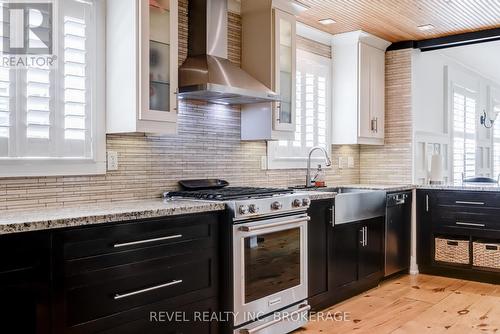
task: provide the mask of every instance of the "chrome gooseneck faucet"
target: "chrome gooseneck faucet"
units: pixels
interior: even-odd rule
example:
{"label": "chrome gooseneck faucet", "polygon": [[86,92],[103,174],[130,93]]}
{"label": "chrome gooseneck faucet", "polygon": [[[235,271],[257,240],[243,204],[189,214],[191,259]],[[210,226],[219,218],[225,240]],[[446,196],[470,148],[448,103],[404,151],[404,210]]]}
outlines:
{"label": "chrome gooseneck faucet", "polygon": [[315,146],[309,151],[307,167],[306,180],[306,187],[312,187],[311,176],[310,172],[311,164],[311,157],[313,152],[317,150],[321,150],[324,154],[326,162],[326,166],[331,166],[331,161],[326,150],[323,147],[319,146]]}

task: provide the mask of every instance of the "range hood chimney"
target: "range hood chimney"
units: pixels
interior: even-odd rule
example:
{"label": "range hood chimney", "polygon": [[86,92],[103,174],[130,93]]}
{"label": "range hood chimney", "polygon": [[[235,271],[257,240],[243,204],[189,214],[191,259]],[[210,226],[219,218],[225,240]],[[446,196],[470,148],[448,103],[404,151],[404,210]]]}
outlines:
{"label": "range hood chimney", "polygon": [[227,39],[227,0],[189,0],[188,15],[189,22],[188,35],[188,57],[179,69],[179,98],[207,101],[222,104],[243,104],[278,101],[280,96],[227,59],[227,50],[228,46]]}

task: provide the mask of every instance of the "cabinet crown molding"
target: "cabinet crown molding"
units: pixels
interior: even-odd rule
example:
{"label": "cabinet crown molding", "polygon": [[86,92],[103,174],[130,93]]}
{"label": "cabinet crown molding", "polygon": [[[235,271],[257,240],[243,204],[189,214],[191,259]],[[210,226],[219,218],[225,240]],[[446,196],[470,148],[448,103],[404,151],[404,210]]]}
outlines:
{"label": "cabinet crown molding", "polygon": [[297,22],[296,26],[297,30],[297,35],[326,45],[331,45],[332,43],[332,39],[333,35],[310,26],[300,22]]}
{"label": "cabinet crown molding", "polygon": [[391,45],[391,42],[385,40],[361,30],[356,31],[348,32],[347,33],[337,34],[332,36],[332,43],[335,47],[335,45],[339,45],[356,44],[360,42],[369,45],[378,49],[384,51]]}
{"label": "cabinet crown molding", "polygon": [[293,15],[297,16],[307,9],[306,8],[305,5],[302,4],[293,0],[272,0],[271,4],[272,8],[276,8]]}

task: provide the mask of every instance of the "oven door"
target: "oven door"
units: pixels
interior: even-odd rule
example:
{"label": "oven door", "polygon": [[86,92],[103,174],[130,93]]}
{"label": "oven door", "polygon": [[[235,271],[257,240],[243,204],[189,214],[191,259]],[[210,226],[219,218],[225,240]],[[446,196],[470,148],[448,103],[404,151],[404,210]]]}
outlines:
{"label": "oven door", "polygon": [[262,316],[291,305],[303,301],[307,298],[307,223],[310,218],[305,214],[247,222],[233,226],[234,303],[235,319],[235,327],[244,323],[252,321],[254,316]]}

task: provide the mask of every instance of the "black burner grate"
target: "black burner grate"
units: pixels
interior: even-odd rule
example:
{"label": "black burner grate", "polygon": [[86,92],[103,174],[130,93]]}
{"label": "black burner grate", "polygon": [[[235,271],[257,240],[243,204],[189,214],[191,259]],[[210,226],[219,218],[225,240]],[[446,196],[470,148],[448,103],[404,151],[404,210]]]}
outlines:
{"label": "black burner grate", "polygon": [[213,200],[225,200],[240,199],[251,198],[266,197],[278,194],[286,194],[291,193],[294,191],[289,189],[275,188],[244,187],[226,187],[228,188],[203,190],[187,191],[180,191],[170,192],[166,195],[169,197],[182,197],[202,199]]}

